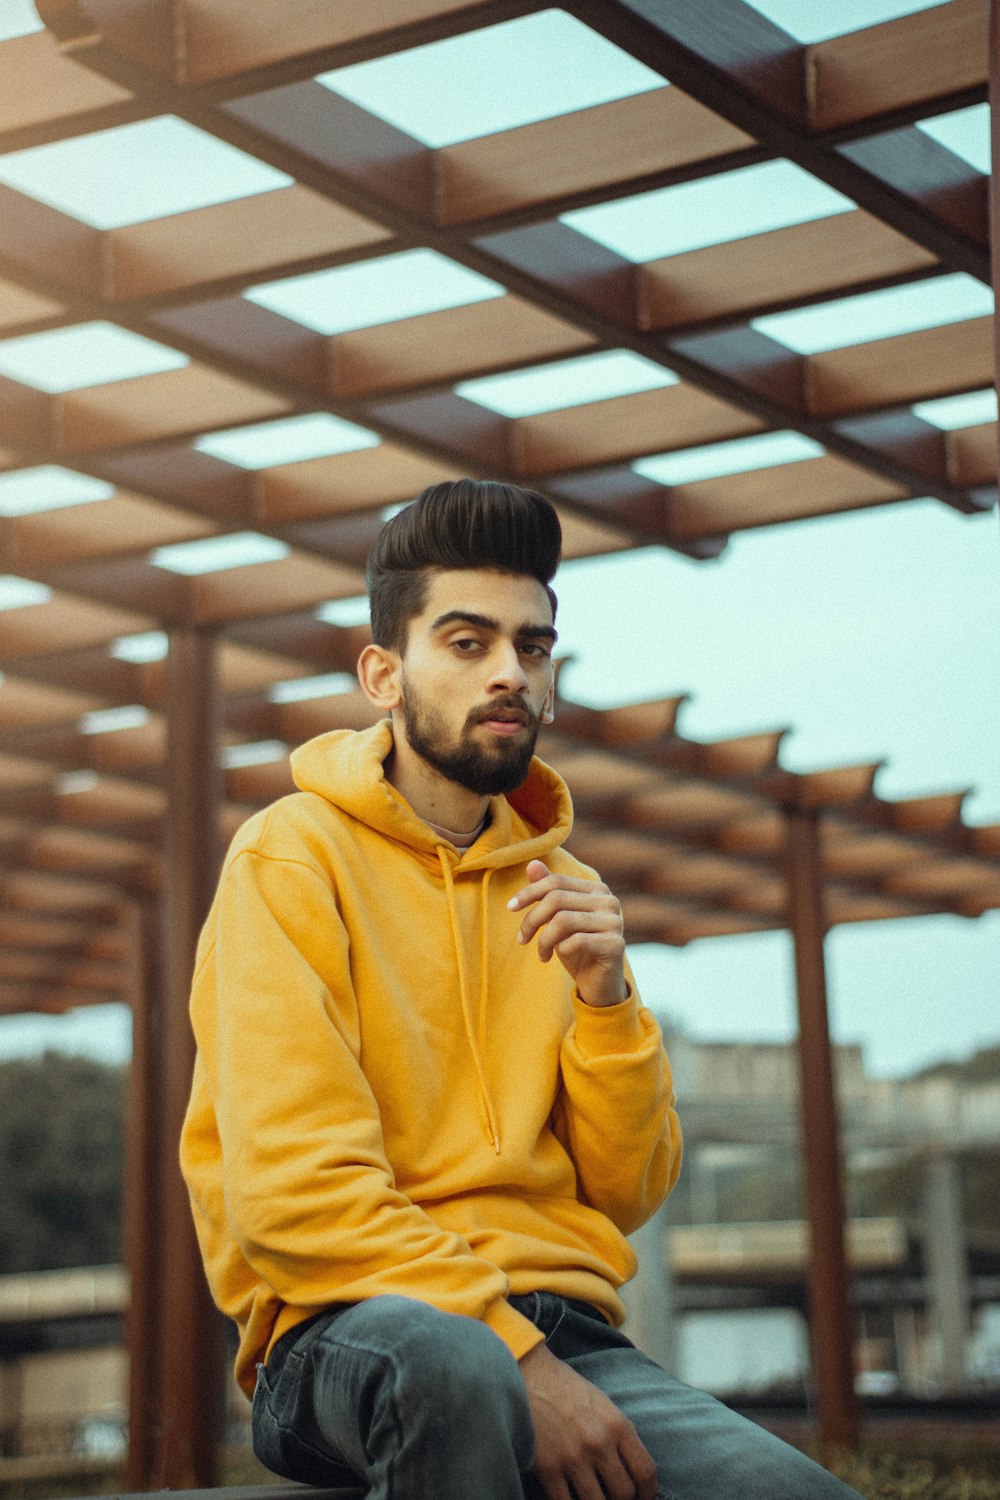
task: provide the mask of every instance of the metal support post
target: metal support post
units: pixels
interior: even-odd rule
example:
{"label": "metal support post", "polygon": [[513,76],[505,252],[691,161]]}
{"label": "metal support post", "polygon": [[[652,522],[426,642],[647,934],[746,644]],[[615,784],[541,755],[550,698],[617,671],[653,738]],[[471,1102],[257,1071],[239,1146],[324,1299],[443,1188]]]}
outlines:
{"label": "metal support post", "polygon": [[[991,109],[991,136],[993,171],[989,181],[992,270],[994,287],[1000,287],[1000,0],[991,0],[990,9],[989,73],[989,98]],[[994,310],[994,354],[996,385],[1000,389],[1000,303]],[[1000,429],[998,429],[998,444],[1000,444]]]}
{"label": "metal support post", "polygon": [[127,1104],[124,1241],[130,1291],[126,1324],[128,1361],[128,1448],[125,1472],[125,1487],[132,1492],[152,1488],[155,1468],[156,1434],[160,1419],[161,1393],[159,1389],[158,1309],[162,1299],[162,1277],[160,1202],[160,1165],[163,1154],[156,1103],[160,1056],[157,1007],[158,932],[153,910],[147,903],[131,902],[122,909],[121,926],[126,942],[132,1022],[132,1053]]}
{"label": "metal support post", "polygon": [[845,1248],[845,1216],[839,1144],[839,1128],[828,1020],[824,949],[825,931],[819,819],[815,810],[794,808],[786,812],[790,926],[793,933],[798,1004],[801,1123],[807,1213],[810,1235],[809,1303],[813,1370],[818,1399],[821,1438],[828,1446],[855,1446],[859,1430],[859,1409],[854,1387],[852,1338],[853,1322]]}
{"label": "metal support post", "polygon": [[193,1227],[187,1194],[177,1163],[177,1145],[190,1090],[195,1048],[187,1009],[197,938],[211,901],[219,869],[219,717],[214,637],[187,627],[171,630],[166,682],[168,811],[165,857],[161,1062],[158,1102],[163,1142],[161,1190],[163,1277],[159,1339],[161,1420],[155,1478],[159,1488],[208,1488],[215,1483],[223,1420],[222,1321],[210,1301]]}

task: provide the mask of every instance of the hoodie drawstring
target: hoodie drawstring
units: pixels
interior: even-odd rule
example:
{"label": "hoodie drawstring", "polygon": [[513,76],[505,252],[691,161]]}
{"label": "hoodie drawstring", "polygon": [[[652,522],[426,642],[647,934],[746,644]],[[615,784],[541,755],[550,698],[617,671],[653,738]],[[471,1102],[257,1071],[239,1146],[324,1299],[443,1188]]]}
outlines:
{"label": "hoodie drawstring", "polygon": [[478,1082],[480,1102],[485,1124],[495,1152],[500,1155],[499,1132],[485,1074],[479,1040],[485,1020],[488,965],[487,952],[487,899],[490,870],[484,872],[481,888],[480,992],[478,1017],[473,1017],[468,985],[465,958],[458,921],[451,864],[444,846],[438,844],[436,849],[442,872],[455,951],[463,1018],[467,1037],[474,1062]]}

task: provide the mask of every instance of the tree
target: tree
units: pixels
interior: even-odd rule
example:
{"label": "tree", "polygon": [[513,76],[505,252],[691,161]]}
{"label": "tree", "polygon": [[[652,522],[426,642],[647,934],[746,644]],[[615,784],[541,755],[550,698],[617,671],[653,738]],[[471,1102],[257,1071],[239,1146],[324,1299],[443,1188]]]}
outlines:
{"label": "tree", "polygon": [[0,1062],[0,1185],[3,1195],[3,1212],[0,1216],[0,1273],[119,1262],[121,1253],[124,1070],[83,1058],[48,1051],[42,1058]]}
{"label": "tree", "polygon": [[935,1064],[922,1070],[914,1075],[915,1079],[952,1078],[967,1084],[986,1083],[1000,1080],[1000,1044],[979,1049],[968,1058],[962,1061],[948,1061]]}

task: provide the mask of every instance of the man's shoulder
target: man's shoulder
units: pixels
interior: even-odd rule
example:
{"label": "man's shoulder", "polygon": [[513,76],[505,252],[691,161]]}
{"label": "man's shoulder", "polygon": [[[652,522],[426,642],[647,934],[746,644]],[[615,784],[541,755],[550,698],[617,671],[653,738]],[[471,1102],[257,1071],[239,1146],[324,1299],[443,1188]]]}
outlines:
{"label": "man's shoulder", "polygon": [[312,860],[336,847],[341,830],[352,821],[347,814],[316,792],[295,790],[255,813],[239,827],[229,847],[227,863],[244,854],[277,860]]}

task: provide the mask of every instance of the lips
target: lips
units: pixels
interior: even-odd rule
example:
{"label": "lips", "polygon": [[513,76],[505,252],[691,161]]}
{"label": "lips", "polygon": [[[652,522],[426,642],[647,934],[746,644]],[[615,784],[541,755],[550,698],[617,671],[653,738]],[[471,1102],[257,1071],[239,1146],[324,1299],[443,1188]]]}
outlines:
{"label": "lips", "polygon": [[494,728],[500,732],[509,733],[516,729],[530,727],[533,718],[526,709],[518,705],[496,703],[475,716],[475,722]]}
{"label": "lips", "polygon": [[513,719],[489,719],[480,721],[481,725],[495,734],[506,736],[510,736],[520,732],[526,728],[525,720],[515,718]]}

